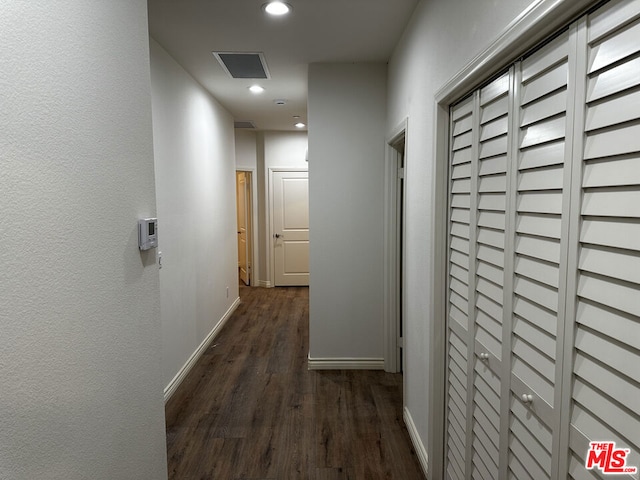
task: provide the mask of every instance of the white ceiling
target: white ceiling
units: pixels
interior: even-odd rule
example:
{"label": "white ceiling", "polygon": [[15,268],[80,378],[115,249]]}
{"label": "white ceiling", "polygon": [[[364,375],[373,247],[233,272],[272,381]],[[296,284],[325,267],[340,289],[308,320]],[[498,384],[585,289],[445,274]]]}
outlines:
{"label": "white ceiling", "polygon": [[[299,115],[305,124],[307,119],[307,68],[309,63],[322,62],[387,62],[419,0],[287,0],[294,10],[287,17],[270,17],[261,9],[266,0],[148,0],[150,35],[161,45],[202,85],[230,111],[236,121],[253,121],[258,130],[295,130],[293,115]],[[238,52],[264,52],[271,79],[257,81],[230,78],[213,56],[211,51]],[[251,94],[247,87],[257,82],[267,90],[260,95]],[[276,105],[273,99],[287,99],[285,106]]]}

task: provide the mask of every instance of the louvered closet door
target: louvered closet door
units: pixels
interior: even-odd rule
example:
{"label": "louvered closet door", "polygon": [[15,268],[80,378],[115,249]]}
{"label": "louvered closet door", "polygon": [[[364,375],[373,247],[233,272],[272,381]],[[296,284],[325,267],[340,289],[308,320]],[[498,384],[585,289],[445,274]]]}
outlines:
{"label": "louvered closet door", "polygon": [[447,391],[446,432],[447,438],[446,449],[447,453],[446,466],[447,475],[452,479],[464,479],[466,470],[467,420],[467,386],[469,349],[468,345],[470,297],[469,279],[471,220],[471,176],[472,160],[475,150],[472,146],[474,139],[473,97],[452,108],[450,168],[449,253],[448,325],[447,332]]}
{"label": "louvered closet door", "polygon": [[515,173],[513,213],[515,217],[515,246],[511,324],[511,389],[508,449],[508,477],[520,480],[537,480],[551,477],[554,449],[557,456],[558,429],[555,425],[556,386],[562,373],[556,360],[564,327],[564,278],[567,256],[566,219],[569,203],[570,162],[566,162],[568,145],[567,134],[572,129],[567,124],[573,117],[567,114],[569,73],[569,32],[565,32],[540,50],[516,65],[517,78],[518,130],[517,169]]}
{"label": "louvered closet door", "polygon": [[576,199],[581,201],[575,212],[578,246],[575,314],[571,413],[569,437],[570,454],[568,467],[571,479],[592,478],[584,468],[589,441],[615,441],[617,446],[631,449],[628,466],[640,466],[640,262],[640,1],[617,1],[609,3],[588,17],[586,72],[586,112],[581,125],[585,125],[583,152],[576,167],[577,178]]}
{"label": "louvered closet door", "polygon": [[475,301],[473,333],[474,350],[472,379],[471,426],[472,437],[471,446],[471,478],[479,480],[497,480],[499,476],[501,369],[502,341],[505,230],[506,216],[506,193],[509,137],[510,75],[506,74],[480,90],[478,95],[479,127],[477,173],[477,182],[473,183],[477,193],[471,197],[478,199],[471,202],[475,209],[476,238],[475,245]]}

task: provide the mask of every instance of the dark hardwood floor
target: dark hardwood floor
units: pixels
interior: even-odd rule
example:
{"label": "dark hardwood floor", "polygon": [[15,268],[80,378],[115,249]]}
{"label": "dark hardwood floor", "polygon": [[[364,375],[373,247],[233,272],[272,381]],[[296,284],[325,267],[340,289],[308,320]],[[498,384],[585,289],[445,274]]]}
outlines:
{"label": "dark hardwood floor", "polygon": [[267,289],[241,287],[241,304],[166,406],[168,466],[170,479],[243,479],[306,480],[363,479],[424,479],[402,419],[402,376],[378,371],[308,371],[308,288],[296,287]]}

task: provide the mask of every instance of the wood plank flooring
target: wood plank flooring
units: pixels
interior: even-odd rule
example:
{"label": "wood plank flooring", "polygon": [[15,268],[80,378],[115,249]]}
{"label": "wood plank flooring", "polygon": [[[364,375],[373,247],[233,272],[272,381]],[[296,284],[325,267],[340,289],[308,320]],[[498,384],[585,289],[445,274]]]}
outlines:
{"label": "wood plank flooring", "polygon": [[170,479],[272,480],[331,480],[424,479],[402,419],[402,376],[378,371],[308,371],[308,288],[298,287],[265,289],[241,287],[241,304],[166,406],[168,466]]}

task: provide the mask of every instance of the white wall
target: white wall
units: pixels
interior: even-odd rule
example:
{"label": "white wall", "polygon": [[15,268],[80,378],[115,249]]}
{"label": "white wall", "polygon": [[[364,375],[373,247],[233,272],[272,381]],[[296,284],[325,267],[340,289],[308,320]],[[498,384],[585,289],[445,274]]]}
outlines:
{"label": "white wall", "polygon": [[155,214],[155,200],[146,1],[68,0],[64,2],[3,2],[0,18],[0,104],[0,147],[2,162],[0,173],[0,440],[0,478],[13,480],[52,479],[161,479],[167,477],[160,354],[159,279],[154,253],[140,253],[137,246],[137,218]]}
{"label": "white wall", "polygon": [[151,39],[151,81],[159,234],[159,249],[162,253],[162,267],[160,271],[160,295],[162,326],[162,363],[163,381],[167,386],[238,299],[236,194],[235,189],[235,152],[233,120],[230,114],[167,54],[161,46]]}
{"label": "white wall", "polygon": [[235,149],[236,169],[257,169],[257,154],[256,131],[247,129],[235,129]]}
{"label": "white wall", "polygon": [[315,359],[383,359],[383,275],[384,197],[386,64],[312,64],[309,68],[309,160],[310,196],[310,358]]}
{"label": "white wall", "polygon": [[434,209],[442,209],[444,205],[433,205],[433,158],[435,93],[454,75],[497,38],[501,31],[527,7],[531,0],[478,0],[471,2],[464,0],[421,1],[389,63],[389,78],[387,132],[391,130],[408,116],[406,190],[407,200],[406,219],[406,255],[408,259],[405,284],[407,299],[405,323],[405,377],[406,393],[405,402],[423,442],[426,446],[428,428],[429,322],[437,320],[429,318],[432,286],[430,282],[432,237],[431,225]]}

